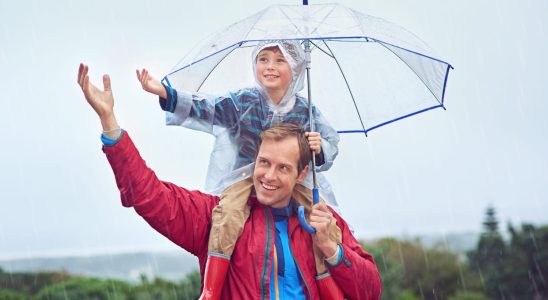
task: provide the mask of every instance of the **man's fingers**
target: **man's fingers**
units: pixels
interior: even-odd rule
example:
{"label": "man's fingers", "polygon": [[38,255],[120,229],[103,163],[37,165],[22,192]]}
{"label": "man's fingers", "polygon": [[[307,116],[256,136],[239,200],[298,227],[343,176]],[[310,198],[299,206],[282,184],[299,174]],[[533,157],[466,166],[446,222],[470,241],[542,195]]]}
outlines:
{"label": "man's fingers", "polygon": [[87,100],[90,101],[90,91],[89,84],[90,86],[89,80],[89,76],[87,75],[85,75],[82,81],[82,89]]}
{"label": "man's fingers", "polygon": [[80,86],[82,85],[82,79],[81,81],[83,70],[83,65],[84,64],[80,63],[78,71],[77,81]]}
{"label": "man's fingers", "polygon": [[310,213],[326,214],[330,216],[331,216],[331,212],[330,211],[325,203],[317,203],[319,204],[315,204],[312,208],[312,212]]}
{"label": "man's fingers", "polygon": [[147,84],[149,80],[150,75],[148,71],[149,70],[143,69],[143,78],[144,76],[143,83],[146,84]]}
{"label": "man's fingers", "polygon": [[103,77],[103,82],[104,90],[107,91],[111,91],[111,83],[110,78],[108,74],[104,74]]}
{"label": "man's fingers", "polygon": [[316,215],[314,216],[310,216],[310,222],[322,223],[329,224],[331,222],[331,218],[328,216],[320,216]]}
{"label": "man's fingers", "polygon": [[84,79],[87,74],[88,68],[88,67],[82,63],[81,63],[79,67],[78,79],[78,83],[83,89]]}

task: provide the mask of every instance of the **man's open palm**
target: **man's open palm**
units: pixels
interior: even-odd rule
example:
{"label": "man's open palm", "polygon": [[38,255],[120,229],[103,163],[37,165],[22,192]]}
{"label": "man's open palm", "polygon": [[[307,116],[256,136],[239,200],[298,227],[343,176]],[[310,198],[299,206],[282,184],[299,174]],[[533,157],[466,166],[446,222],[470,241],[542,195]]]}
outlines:
{"label": "man's open palm", "polygon": [[114,101],[112,93],[110,79],[107,74],[103,75],[103,83],[104,89],[103,91],[99,89],[94,85],[90,82],[88,72],[88,66],[80,63],[78,74],[78,83],[82,90],[87,101],[101,118],[113,113],[113,109]]}

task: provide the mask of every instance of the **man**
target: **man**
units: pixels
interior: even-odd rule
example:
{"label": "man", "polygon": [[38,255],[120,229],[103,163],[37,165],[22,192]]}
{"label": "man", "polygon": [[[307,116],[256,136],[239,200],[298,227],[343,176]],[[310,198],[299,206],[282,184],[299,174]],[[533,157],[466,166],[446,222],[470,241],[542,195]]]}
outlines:
{"label": "man", "polygon": [[[294,213],[297,199],[291,197],[293,190],[306,176],[310,159],[310,149],[301,129],[286,124],[266,130],[261,136],[252,182],[255,193],[249,197],[250,214],[242,233],[235,246],[225,282],[220,295],[208,295],[206,286],[202,298],[243,299],[320,299],[320,295],[325,299],[327,294],[343,293],[346,299],[379,299],[381,291],[380,277],[372,257],[361,249],[344,220],[324,204],[318,204],[309,209],[309,222],[317,231],[313,236],[302,229]],[[207,256],[208,238],[212,221],[212,209],[221,201],[218,197],[182,188],[171,183],[160,181],[152,170],[147,167],[127,133],[118,126],[113,109],[114,101],[108,75],[103,76],[104,91],[100,90],[89,82],[88,67],[81,63],[78,74],[78,81],[88,102],[99,116],[103,129],[103,149],[113,170],[124,207],[132,207],[156,230],[175,243],[199,258],[201,274],[203,278]],[[317,270],[312,249],[323,257],[330,273],[324,273]],[[337,244],[328,234],[336,223],[341,230],[342,242]],[[309,207],[308,203],[299,203]]]}

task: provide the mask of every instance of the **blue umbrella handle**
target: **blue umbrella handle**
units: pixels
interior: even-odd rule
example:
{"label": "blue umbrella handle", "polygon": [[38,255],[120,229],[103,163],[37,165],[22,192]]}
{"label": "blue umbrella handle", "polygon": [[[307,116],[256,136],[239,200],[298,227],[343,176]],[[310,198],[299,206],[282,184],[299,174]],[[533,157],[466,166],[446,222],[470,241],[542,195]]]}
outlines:
{"label": "blue umbrella handle", "polygon": [[[314,228],[307,223],[305,216],[305,211],[303,206],[302,205],[298,207],[298,218],[301,225],[307,232],[311,234],[315,234],[316,232],[315,228]],[[313,188],[313,205],[319,203],[319,192],[317,188]]]}

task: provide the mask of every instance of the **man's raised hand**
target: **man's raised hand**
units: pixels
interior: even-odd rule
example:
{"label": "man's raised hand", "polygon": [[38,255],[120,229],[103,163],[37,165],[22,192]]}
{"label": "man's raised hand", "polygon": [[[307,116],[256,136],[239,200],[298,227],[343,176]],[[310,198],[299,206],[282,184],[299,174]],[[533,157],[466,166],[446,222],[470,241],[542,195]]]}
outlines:
{"label": "man's raised hand", "polygon": [[98,89],[94,84],[90,82],[88,72],[88,66],[82,63],[80,63],[77,81],[81,88],[87,101],[98,115],[101,120],[104,132],[119,128],[116,122],[113,110],[114,102],[111,86],[110,78],[107,74],[103,75],[103,82],[104,90]]}

